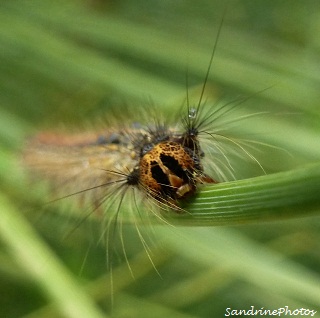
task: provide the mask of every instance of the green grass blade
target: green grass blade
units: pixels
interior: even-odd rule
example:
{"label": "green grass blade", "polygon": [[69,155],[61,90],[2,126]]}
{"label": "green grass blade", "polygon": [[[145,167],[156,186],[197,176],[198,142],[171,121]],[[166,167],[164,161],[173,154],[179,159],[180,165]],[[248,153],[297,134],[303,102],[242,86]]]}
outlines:
{"label": "green grass blade", "polygon": [[246,222],[255,221],[263,222],[269,220],[277,220],[288,217],[301,217],[320,214],[320,163],[289,171],[253,178],[204,187],[195,200],[186,208],[190,214],[178,215],[174,220],[182,224],[186,221],[189,225],[205,225],[240,224]]}
{"label": "green grass blade", "polygon": [[1,214],[0,215],[0,237],[7,247],[14,260],[20,265],[27,275],[34,279],[43,291],[54,304],[61,314],[67,317],[80,318],[98,318],[107,317],[96,306],[92,300],[83,291],[79,284],[73,279],[71,275],[42,240],[34,231],[23,217],[2,193],[0,199]]}
{"label": "green grass blade", "polygon": [[209,268],[213,268],[216,266],[230,275],[234,275],[248,281],[262,289],[269,290],[270,292],[285,295],[294,300],[304,301],[310,305],[318,308],[320,303],[320,279],[316,272],[305,268],[296,264],[281,254],[264,247],[234,230],[226,228],[206,229],[201,228],[197,229],[181,228],[175,233],[167,228],[162,228],[160,232],[163,236],[167,243],[174,247],[182,256],[192,259],[196,262],[204,264]]}

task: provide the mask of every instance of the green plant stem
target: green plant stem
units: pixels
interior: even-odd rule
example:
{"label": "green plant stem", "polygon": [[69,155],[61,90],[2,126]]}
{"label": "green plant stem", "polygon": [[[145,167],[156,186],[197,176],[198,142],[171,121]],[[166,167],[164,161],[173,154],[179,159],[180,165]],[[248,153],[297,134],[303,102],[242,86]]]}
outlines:
{"label": "green plant stem", "polygon": [[318,163],[289,171],[248,179],[229,182],[203,187],[196,199],[185,208],[189,213],[174,215],[172,217],[173,223],[184,225],[204,226],[215,225],[226,225],[239,224],[253,221],[257,222],[260,221],[277,220],[292,217],[303,217],[315,214],[320,215],[320,164]]}
{"label": "green plant stem", "polygon": [[67,270],[63,266],[56,257],[18,212],[2,194],[0,194],[0,204],[1,208],[0,219],[0,237],[7,246],[14,260],[23,268],[27,275],[33,278],[46,294],[63,316],[67,317],[82,318],[99,318],[106,317],[96,306],[90,297],[89,298],[81,287],[75,281]]}

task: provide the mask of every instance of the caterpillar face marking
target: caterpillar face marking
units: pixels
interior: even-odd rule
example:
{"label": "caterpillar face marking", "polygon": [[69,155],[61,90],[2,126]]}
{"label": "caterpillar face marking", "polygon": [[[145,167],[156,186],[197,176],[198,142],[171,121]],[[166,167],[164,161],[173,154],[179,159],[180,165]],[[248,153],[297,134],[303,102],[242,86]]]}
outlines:
{"label": "caterpillar face marking", "polygon": [[[154,198],[159,202],[170,205],[178,211],[180,201],[195,194],[199,183],[215,183],[216,181],[204,174],[203,167],[201,164],[201,159],[204,155],[200,148],[196,133],[190,133],[191,129],[181,134],[175,134],[162,127],[158,131],[151,131],[149,137],[145,136],[146,143],[137,151],[140,155],[139,163],[128,176],[127,184],[139,186],[147,192],[147,194]],[[190,116],[195,117],[195,111],[193,108]]]}

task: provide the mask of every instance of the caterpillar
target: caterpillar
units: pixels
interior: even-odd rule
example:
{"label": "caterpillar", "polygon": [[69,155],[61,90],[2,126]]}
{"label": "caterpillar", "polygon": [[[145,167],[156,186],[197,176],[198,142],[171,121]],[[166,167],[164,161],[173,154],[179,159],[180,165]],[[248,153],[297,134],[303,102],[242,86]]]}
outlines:
{"label": "caterpillar", "polygon": [[[52,188],[54,197],[61,199],[72,197],[80,208],[89,207],[89,214],[101,214],[103,218],[103,232],[107,234],[107,241],[113,238],[118,223],[122,223],[122,215],[129,213],[135,224],[140,222],[147,215],[166,223],[165,213],[188,213],[186,202],[196,196],[200,188],[205,184],[212,184],[222,182],[234,176],[233,167],[229,159],[229,155],[245,156],[262,168],[259,162],[243,145],[241,141],[224,133],[224,125],[235,121],[229,114],[248,98],[237,99],[227,102],[219,101],[212,104],[206,101],[205,93],[223,23],[223,18],[219,26],[197,103],[191,104],[187,87],[186,104],[175,114],[161,116],[156,108],[126,109],[125,114],[118,117],[116,121],[106,121],[104,129],[73,134],[42,132],[29,140],[23,154],[23,162],[32,175],[48,181]],[[141,113],[146,117],[141,119]]]}

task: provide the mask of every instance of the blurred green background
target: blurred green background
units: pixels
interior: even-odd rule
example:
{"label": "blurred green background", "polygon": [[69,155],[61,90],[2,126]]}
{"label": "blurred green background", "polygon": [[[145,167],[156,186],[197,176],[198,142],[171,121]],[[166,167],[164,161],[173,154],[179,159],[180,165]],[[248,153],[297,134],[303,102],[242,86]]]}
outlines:
{"label": "blurred green background", "polygon": [[[105,247],[99,243],[99,222],[84,224],[65,239],[76,223],[68,214],[56,213],[54,205],[45,209],[46,217],[37,208],[42,202],[43,189],[38,185],[29,188],[19,164],[19,154],[26,138],[44,128],[70,127],[106,116],[111,105],[138,105],[150,100],[165,113],[184,98],[187,68],[190,88],[202,84],[219,24],[226,6],[225,1],[111,1],[95,0],[53,1],[0,1],[0,177],[1,244],[0,249],[0,317],[7,317],[164,317],[223,317],[228,307],[235,309],[265,308],[274,309],[286,306],[293,310],[302,307],[320,311],[320,224],[318,216],[249,224],[219,227],[155,227],[155,244],[150,244],[149,256],[145,251],[132,224],[123,227],[125,245],[134,278],[130,273],[119,244],[113,271],[113,310],[110,309],[110,273],[107,268]],[[277,115],[259,118],[241,129],[249,132],[257,126],[264,133],[260,140],[285,149],[290,155],[280,151],[263,152],[259,159],[268,172],[292,171],[320,161],[320,58],[320,3],[316,1],[230,1],[210,78],[210,86],[222,96],[254,95],[242,107],[247,113],[266,111]],[[309,192],[317,193],[320,189],[319,180],[315,179]],[[269,90],[257,95],[253,94],[271,86]],[[243,175],[256,175],[244,170]]]}

